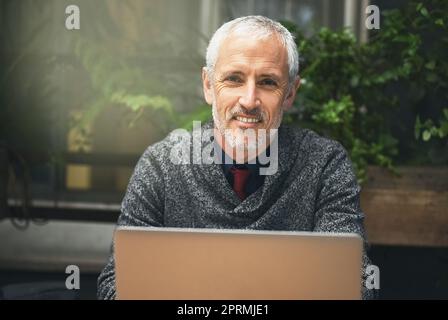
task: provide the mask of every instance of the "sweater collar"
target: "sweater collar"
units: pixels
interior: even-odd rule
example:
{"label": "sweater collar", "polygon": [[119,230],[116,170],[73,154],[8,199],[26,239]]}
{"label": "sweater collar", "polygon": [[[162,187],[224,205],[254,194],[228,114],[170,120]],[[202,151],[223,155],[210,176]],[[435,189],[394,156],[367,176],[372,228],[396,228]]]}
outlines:
{"label": "sweater collar", "polygon": [[[226,179],[220,164],[213,163],[211,164],[202,164],[197,167],[196,174],[201,175],[202,181],[208,185],[208,187],[215,189],[223,199],[228,199],[234,207],[234,211],[258,210],[273,197],[280,197],[278,193],[281,185],[285,180],[294,160],[295,156],[289,153],[289,145],[293,143],[290,139],[287,128],[281,125],[278,130],[277,151],[277,159],[278,167],[275,173],[266,176],[263,186],[243,201],[240,200],[231,188]],[[213,129],[214,124],[212,119],[202,126],[202,131]],[[210,141],[202,140],[202,149],[206,148]],[[276,155],[271,154],[271,160]]]}

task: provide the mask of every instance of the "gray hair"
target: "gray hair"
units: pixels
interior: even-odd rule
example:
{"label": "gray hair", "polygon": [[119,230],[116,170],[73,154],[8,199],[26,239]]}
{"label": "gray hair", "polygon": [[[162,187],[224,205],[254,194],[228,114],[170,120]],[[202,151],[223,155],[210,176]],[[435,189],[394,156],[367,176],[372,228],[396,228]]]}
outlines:
{"label": "gray hair", "polygon": [[275,34],[287,51],[289,74],[289,83],[292,84],[298,74],[299,68],[299,56],[296,44],[293,35],[283,26],[279,23],[263,16],[245,16],[230,21],[222,25],[213,35],[208,45],[206,55],[206,67],[209,73],[213,73],[218,56],[220,47],[224,39],[229,36],[232,32],[236,32],[249,35],[256,38],[266,38]]}

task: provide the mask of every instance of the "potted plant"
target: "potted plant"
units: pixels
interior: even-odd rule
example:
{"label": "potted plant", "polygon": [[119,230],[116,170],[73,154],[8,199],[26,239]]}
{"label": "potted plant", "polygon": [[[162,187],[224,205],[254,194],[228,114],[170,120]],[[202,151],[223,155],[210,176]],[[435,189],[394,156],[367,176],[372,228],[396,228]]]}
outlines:
{"label": "potted plant", "polygon": [[301,70],[302,84],[295,107],[285,120],[291,124],[309,128],[341,142],[349,152],[358,178],[362,185],[362,206],[366,214],[366,224],[369,236],[373,242],[387,244],[448,245],[447,216],[443,213],[447,207],[448,172],[447,121],[448,65],[445,58],[448,53],[447,21],[448,3],[438,0],[432,0],[424,3],[410,2],[404,8],[382,12],[381,29],[371,31],[368,43],[359,43],[348,29],[336,32],[323,28],[307,39],[292,24],[284,23],[296,36],[297,44],[302,57]]}

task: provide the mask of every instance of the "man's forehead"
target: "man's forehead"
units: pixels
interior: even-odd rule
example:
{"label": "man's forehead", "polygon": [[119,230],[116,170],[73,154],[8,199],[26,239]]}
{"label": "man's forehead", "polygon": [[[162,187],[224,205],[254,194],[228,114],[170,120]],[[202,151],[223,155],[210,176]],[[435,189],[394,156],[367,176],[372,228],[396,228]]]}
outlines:
{"label": "man's forehead", "polygon": [[286,49],[276,35],[272,35],[260,38],[251,37],[247,35],[231,34],[223,40],[218,54],[217,65],[220,70],[224,71],[232,69],[237,69],[246,67],[249,62],[251,66],[260,66],[267,70],[265,72],[278,72],[279,68],[281,73],[287,69],[287,53]]}

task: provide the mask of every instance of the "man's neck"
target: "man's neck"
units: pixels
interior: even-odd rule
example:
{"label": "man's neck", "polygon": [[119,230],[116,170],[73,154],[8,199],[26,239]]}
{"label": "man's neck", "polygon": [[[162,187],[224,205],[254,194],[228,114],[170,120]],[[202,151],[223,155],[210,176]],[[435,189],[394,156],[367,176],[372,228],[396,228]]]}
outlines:
{"label": "man's neck", "polygon": [[266,139],[266,146],[263,148],[257,148],[253,150],[249,150],[243,147],[239,148],[230,146],[223,135],[219,131],[215,126],[214,131],[214,138],[224,153],[235,162],[240,164],[247,163],[251,163],[256,162],[257,157],[263,152],[267,152],[266,151],[269,147],[270,139]]}

